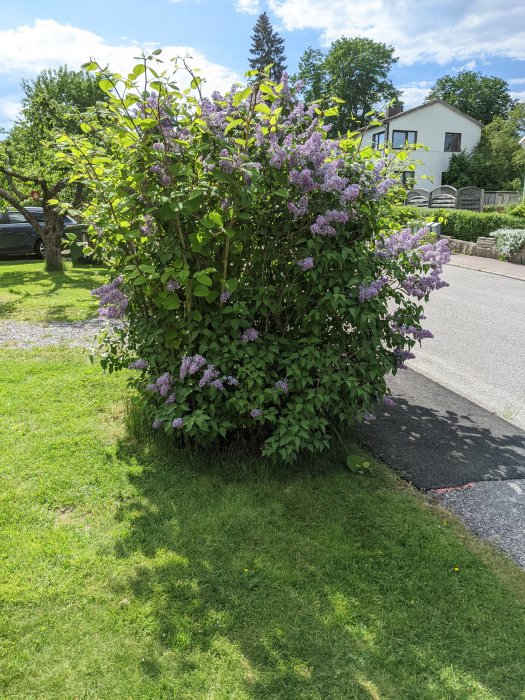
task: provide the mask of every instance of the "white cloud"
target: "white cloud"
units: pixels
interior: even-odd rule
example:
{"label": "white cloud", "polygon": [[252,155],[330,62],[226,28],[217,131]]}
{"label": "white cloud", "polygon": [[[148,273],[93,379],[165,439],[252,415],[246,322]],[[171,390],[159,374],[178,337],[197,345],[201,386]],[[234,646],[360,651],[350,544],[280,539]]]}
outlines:
{"label": "white cloud", "polygon": [[252,14],[254,15],[260,13],[260,0],[236,0],[235,8],[238,12]]}
{"label": "white cloud", "polygon": [[404,109],[407,110],[422,104],[430,91],[432,84],[428,81],[419,81],[412,83],[398,86],[402,94],[401,99],[404,104]]}
{"label": "white cloud", "polygon": [[321,32],[323,46],[342,36],[362,36],[393,45],[402,65],[411,65],[418,62],[433,61],[443,64],[453,60],[464,61],[492,56],[525,60],[525,43],[523,39],[523,28],[525,24],[525,4],[520,0],[508,0],[500,5],[492,0],[442,0],[437,3],[433,0],[404,0],[396,2],[389,0],[332,0],[328,3],[324,0],[267,0],[269,6],[282,22],[286,30],[314,29]]}
{"label": "white cloud", "polygon": [[513,78],[506,81],[512,86],[513,85],[525,85],[525,77],[523,78]]}
{"label": "white cloud", "polygon": [[[61,24],[51,19],[36,19],[33,25],[25,25],[12,29],[0,30],[0,73],[12,77],[31,77],[46,68],[54,68],[66,64],[71,68],[77,69],[92,57],[102,65],[108,64],[111,70],[127,74],[136,62],[133,58],[140,55],[142,48],[147,52],[159,47],[152,43],[140,45],[128,39],[120,45],[111,45],[102,37],[90,31],[67,24]],[[205,55],[191,47],[183,46],[165,46],[161,57],[167,63],[171,57],[191,55],[191,65],[201,69],[201,75],[207,79],[206,91],[217,89],[223,91],[229,88],[233,82],[239,80],[239,75],[230,68],[208,60]]]}

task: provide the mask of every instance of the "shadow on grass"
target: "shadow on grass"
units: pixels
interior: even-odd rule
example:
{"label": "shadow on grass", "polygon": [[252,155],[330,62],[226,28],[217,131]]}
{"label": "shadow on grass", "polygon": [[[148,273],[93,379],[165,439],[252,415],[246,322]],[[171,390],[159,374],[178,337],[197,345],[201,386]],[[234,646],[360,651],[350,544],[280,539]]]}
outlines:
{"label": "shadow on grass", "polygon": [[127,592],[149,607],[161,654],[145,654],[142,671],[150,676],[163,674],[163,655],[168,654],[178,685],[168,688],[182,697],[207,697],[213,688],[216,697],[283,698],[461,698],[484,697],[516,698],[525,684],[525,671],[520,660],[525,638],[523,620],[516,617],[516,602],[492,573],[410,495],[393,486],[395,481],[378,466],[369,476],[352,476],[341,467],[342,459],[337,455],[309,460],[292,470],[265,468],[258,462],[239,470],[240,462],[226,464],[216,456],[169,452],[150,444],[120,443],[120,457],[135,464],[129,476],[137,496],[120,505],[118,517],[128,527],[118,544],[118,557],[145,556],[128,583]]}

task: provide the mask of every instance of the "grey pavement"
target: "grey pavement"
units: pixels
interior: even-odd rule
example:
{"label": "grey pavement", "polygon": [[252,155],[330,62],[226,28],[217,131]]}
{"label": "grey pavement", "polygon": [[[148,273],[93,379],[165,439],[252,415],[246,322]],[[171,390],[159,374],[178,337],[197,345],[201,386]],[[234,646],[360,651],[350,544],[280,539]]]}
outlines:
{"label": "grey pavement", "polygon": [[417,487],[427,491],[460,517],[471,531],[501,548],[519,565],[525,569],[525,279],[509,275],[509,264],[491,260],[492,269],[484,271],[485,259],[477,270],[477,261],[469,260],[465,266],[454,256],[453,265],[446,268],[445,277],[451,286],[434,294],[427,305],[425,326],[434,332],[435,338],[424,342],[421,348],[415,348],[416,359],[410,362],[411,369],[400,371],[389,383],[396,406],[378,409],[376,422],[358,429],[358,437],[375,453]]}
{"label": "grey pavement", "polygon": [[[444,277],[451,286],[433,293],[425,309],[426,318],[424,325],[434,333],[434,339],[426,340],[414,350],[417,358],[409,363],[409,367],[525,430],[525,281],[453,266],[446,266]],[[512,265],[513,269],[525,266]],[[502,265],[512,264],[493,261]]]}
{"label": "grey pavement", "polygon": [[383,461],[393,467],[418,488],[425,490],[460,486],[471,482],[525,478],[525,431],[505,421],[494,414],[414,371],[407,368],[388,380],[395,406],[379,408],[376,420],[368,426],[362,425],[357,431],[359,439],[366,443]]}
{"label": "grey pavement", "polygon": [[506,262],[491,258],[486,258],[475,256],[471,256],[460,254],[453,254],[450,264],[454,266],[462,267],[517,279],[525,280],[525,265]]}

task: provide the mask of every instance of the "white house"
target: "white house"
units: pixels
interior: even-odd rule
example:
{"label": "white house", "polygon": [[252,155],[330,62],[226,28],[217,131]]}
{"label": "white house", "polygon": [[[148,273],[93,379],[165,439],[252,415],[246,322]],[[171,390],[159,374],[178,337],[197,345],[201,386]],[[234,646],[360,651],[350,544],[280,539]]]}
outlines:
{"label": "white house", "polygon": [[[384,144],[390,145],[392,155],[406,143],[413,144],[417,143],[426,146],[429,150],[419,149],[411,153],[409,162],[422,161],[416,165],[415,173],[407,172],[402,174],[405,182],[415,177],[415,186],[430,189],[443,184],[443,174],[447,171],[451,155],[462,150],[469,152],[478,144],[481,134],[482,124],[438,98],[414,108],[396,113],[384,119],[382,125],[370,127],[363,132],[361,150],[369,146],[379,149]],[[432,184],[426,179],[422,179],[423,175],[432,177]]]}

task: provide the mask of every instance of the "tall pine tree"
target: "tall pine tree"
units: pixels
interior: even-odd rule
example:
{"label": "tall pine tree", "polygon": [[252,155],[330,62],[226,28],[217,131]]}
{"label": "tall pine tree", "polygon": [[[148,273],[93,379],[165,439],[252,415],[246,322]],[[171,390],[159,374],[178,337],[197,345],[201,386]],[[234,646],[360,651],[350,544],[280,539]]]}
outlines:
{"label": "tall pine tree", "polygon": [[259,17],[254,27],[253,33],[251,37],[252,45],[250,49],[250,53],[254,57],[249,59],[250,68],[261,71],[270,64],[273,64],[270,70],[270,78],[273,80],[279,80],[286,69],[286,58],[284,52],[284,41],[277,32],[274,32],[266,12],[264,12]]}

